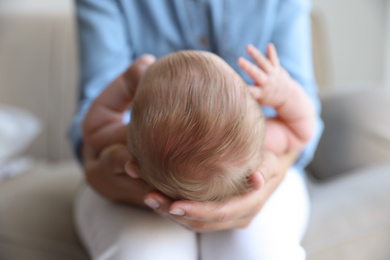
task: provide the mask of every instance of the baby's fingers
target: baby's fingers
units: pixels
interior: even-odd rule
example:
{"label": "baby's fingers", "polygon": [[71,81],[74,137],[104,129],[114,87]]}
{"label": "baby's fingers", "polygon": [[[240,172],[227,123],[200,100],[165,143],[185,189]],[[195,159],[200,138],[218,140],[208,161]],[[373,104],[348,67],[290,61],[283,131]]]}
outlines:
{"label": "baby's fingers", "polygon": [[254,86],[249,86],[248,89],[251,95],[259,104],[260,105],[261,105],[261,101],[263,97],[263,90],[261,88]]}
{"label": "baby's fingers", "polygon": [[272,64],[272,65],[276,67],[279,66],[279,60],[275,46],[272,43],[267,45],[267,52],[268,58]]}
{"label": "baby's fingers", "polygon": [[246,48],[246,50],[247,52],[259,67],[260,68],[266,73],[268,73],[272,72],[273,68],[273,64],[269,61],[267,57],[266,57],[256,48],[252,45],[248,45]]}
{"label": "baby's fingers", "polygon": [[256,84],[257,85],[261,86],[265,84],[267,82],[268,78],[264,71],[263,71],[258,67],[257,66],[246,59],[242,57],[240,57],[237,62],[241,69],[243,69]]}

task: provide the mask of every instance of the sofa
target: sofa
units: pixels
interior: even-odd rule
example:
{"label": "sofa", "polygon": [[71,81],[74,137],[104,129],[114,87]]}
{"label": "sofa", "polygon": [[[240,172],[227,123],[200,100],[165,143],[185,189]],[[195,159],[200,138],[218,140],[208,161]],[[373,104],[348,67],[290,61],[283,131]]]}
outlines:
{"label": "sofa", "polygon": [[[29,147],[14,154],[13,158],[30,158],[31,163],[15,176],[9,176],[0,180],[0,260],[53,260],[85,260],[90,259],[77,236],[73,220],[72,202],[79,186],[83,179],[82,170],[72,155],[66,137],[66,130],[75,108],[77,73],[77,53],[72,1],[33,1],[41,4],[32,6],[28,1],[5,0],[0,3],[0,49],[7,47],[7,52],[0,52],[0,103],[23,109],[40,123],[40,134],[29,143]],[[326,127],[313,161],[307,168],[307,180],[311,201],[311,215],[307,232],[303,241],[308,260],[330,259],[335,260],[390,260],[390,91],[381,86],[369,86],[363,90],[333,91],[321,93],[323,108],[322,115]]]}

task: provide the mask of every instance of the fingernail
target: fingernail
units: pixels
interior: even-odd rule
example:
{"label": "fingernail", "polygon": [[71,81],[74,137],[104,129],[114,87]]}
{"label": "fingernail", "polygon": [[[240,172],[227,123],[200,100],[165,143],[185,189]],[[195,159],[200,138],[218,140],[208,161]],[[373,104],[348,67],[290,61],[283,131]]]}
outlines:
{"label": "fingernail", "polygon": [[168,212],[171,213],[169,214],[180,216],[182,216],[186,213],[181,209],[176,209],[178,208],[174,209]]}
{"label": "fingernail", "polygon": [[161,206],[160,205],[156,200],[152,199],[148,199],[144,200],[144,203],[148,206],[153,209],[157,209]]}

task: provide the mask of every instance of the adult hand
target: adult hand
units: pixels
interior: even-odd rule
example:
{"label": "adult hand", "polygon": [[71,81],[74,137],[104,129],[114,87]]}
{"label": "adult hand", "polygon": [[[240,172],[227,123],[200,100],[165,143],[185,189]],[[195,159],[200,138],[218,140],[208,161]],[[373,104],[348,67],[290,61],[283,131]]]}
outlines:
{"label": "adult hand", "polygon": [[127,127],[122,121],[124,112],[129,108],[136,92],[136,89],[141,78],[146,70],[155,60],[154,56],[146,54],[135,60],[125,72],[119,76],[107,87],[102,92],[92,103],[83,121],[82,127],[84,142],[90,146],[94,150],[98,152],[112,144],[120,143],[124,144],[126,143]]}
{"label": "adult hand", "polygon": [[124,167],[130,156],[125,145],[121,144],[111,145],[105,149],[99,154],[94,150],[88,144],[84,144],[82,153],[84,162],[84,168],[86,179],[90,186],[99,193],[110,200],[123,203],[129,204],[134,206],[146,208],[144,201],[144,196],[149,192],[153,190],[147,183],[140,179],[133,179],[126,173]]}
{"label": "adult hand", "polygon": [[117,78],[95,99],[84,119],[82,127],[84,139],[82,146],[82,158],[87,181],[95,190],[105,197],[116,202],[124,202],[136,206],[145,207],[143,197],[153,189],[140,179],[134,179],[125,173],[125,163],[130,157],[125,145],[126,139],[127,126],[122,123],[123,113],[128,109],[135,94],[138,83],[146,69],[156,60],[152,55],[143,55],[139,59],[135,60],[129,68],[121,75]]}
{"label": "adult hand", "polygon": [[266,202],[268,198],[274,191],[283,179],[288,169],[294,162],[298,154],[295,152],[290,152],[277,156],[272,153],[266,153],[264,161],[257,172],[251,175],[250,180],[252,188],[249,192],[232,198],[225,202],[213,202],[173,201],[157,192],[151,192],[145,196],[145,203],[157,213],[174,221],[190,230],[197,232],[207,232],[238,228],[244,228],[248,226]]}

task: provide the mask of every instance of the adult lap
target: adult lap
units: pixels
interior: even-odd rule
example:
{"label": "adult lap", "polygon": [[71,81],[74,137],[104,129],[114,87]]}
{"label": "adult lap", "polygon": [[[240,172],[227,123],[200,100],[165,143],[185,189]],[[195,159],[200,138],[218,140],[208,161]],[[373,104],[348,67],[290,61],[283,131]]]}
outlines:
{"label": "adult lap", "polygon": [[181,260],[197,260],[197,251],[196,234],[187,230],[182,227],[151,212],[144,210],[110,202],[98,194],[88,186],[84,185],[80,190],[75,202],[75,221],[78,227],[79,235],[90,254],[92,259],[105,260],[135,259],[140,260],[162,259]]}
{"label": "adult lap", "polygon": [[300,245],[301,238],[306,227],[308,214],[308,199],[303,174],[294,170],[289,170],[283,181],[248,228],[200,234],[200,246],[198,247],[196,234],[183,228],[178,225],[151,212],[123,205],[113,203],[103,198],[86,185],[81,188],[75,203],[75,216],[80,236],[93,259],[105,260],[138,259],[181,259],[197,259],[198,249],[203,260],[215,260],[222,259],[227,260],[244,259],[248,260],[255,259],[291,259],[292,255],[296,259],[304,259],[305,254]]}

